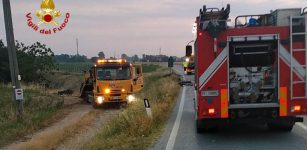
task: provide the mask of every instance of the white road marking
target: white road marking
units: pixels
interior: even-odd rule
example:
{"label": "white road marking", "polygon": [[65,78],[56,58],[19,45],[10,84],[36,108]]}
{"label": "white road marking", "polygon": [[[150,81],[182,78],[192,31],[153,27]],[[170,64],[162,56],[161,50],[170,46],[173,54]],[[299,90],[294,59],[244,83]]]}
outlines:
{"label": "white road marking", "polygon": [[296,125],[297,125],[303,129],[307,131],[307,126],[302,123],[296,123]]}
{"label": "white road marking", "polygon": [[179,108],[175,122],[173,126],[172,131],[169,138],[166,148],[166,150],[173,150],[174,148],[176,137],[177,136],[180,124],[183,112],[184,102],[186,92],[186,88],[184,85],[183,90],[183,92],[181,96],[181,99]]}

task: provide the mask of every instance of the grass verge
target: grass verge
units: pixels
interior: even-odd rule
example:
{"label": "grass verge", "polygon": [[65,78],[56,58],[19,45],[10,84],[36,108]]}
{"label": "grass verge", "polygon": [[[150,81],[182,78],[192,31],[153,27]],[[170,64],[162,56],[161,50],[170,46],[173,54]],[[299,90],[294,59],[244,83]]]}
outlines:
{"label": "grass verge", "polygon": [[23,137],[28,134],[33,132],[51,123],[55,120],[61,117],[60,113],[56,113],[63,107],[63,100],[57,96],[48,94],[45,92],[41,92],[42,87],[38,86],[30,86],[24,87],[24,110],[23,119],[21,120],[16,119],[14,112],[15,110],[12,106],[12,102],[11,98],[12,94],[10,86],[0,84],[0,148],[10,143]]}
{"label": "grass verge", "polygon": [[168,76],[168,69],[165,68],[161,69],[161,68],[153,72],[145,74],[145,87],[139,95],[142,98],[148,98],[150,101],[153,115],[153,119],[149,119],[146,114],[144,106],[143,101],[140,101],[125,110],[117,117],[113,119],[104,126],[101,130],[88,144],[83,147],[83,149],[97,149],[120,150],[124,149],[127,150],[145,150],[156,141],[161,133],[166,121],[168,118],[172,109],[180,88],[178,84],[178,79],[174,76]]}

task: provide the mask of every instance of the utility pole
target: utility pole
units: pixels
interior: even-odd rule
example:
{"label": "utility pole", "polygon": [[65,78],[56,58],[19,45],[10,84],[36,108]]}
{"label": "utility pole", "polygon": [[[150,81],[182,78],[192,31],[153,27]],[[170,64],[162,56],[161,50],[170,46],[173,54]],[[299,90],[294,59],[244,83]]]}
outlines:
{"label": "utility pole", "polygon": [[77,52],[77,56],[79,56],[79,50],[78,37],[76,40]]}
{"label": "utility pole", "polygon": [[20,82],[21,78],[19,74],[18,62],[17,59],[16,50],[13,27],[11,11],[10,0],[3,0],[3,5],[4,17],[6,33],[7,45],[8,52],[9,58],[10,69],[12,86],[13,90],[12,95],[13,103],[15,106],[18,118],[22,118],[23,112],[23,98],[17,98],[17,92],[18,90],[18,95],[23,95],[22,92]]}
{"label": "utility pole", "polygon": [[160,64],[162,61],[162,55],[161,57],[162,53],[161,50],[162,52],[161,46],[159,49],[159,57],[158,55]]}

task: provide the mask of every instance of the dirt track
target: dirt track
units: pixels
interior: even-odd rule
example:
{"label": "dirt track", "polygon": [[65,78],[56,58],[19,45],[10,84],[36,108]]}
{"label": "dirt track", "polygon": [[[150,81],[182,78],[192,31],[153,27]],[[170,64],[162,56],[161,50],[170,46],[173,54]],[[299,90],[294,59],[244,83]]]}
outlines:
{"label": "dirt track", "polygon": [[101,109],[97,110],[93,109],[91,105],[83,103],[78,97],[65,97],[65,108],[64,113],[66,116],[62,119],[53,124],[48,127],[41,130],[31,135],[25,137],[26,140],[16,142],[2,149],[15,150],[15,149],[19,150],[30,149],[32,150],[49,149],[79,149],[98,132],[96,131],[101,128],[106,121],[113,116],[115,116],[121,111],[118,109]]}

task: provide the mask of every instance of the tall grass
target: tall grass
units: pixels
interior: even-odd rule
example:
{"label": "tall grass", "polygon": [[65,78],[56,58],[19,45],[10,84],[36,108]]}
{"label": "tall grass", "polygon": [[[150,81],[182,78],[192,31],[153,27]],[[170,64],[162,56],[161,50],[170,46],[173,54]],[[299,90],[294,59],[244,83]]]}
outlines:
{"label": "tall grass", "polygon": [[119,115],[108,123],[101,129],[100,133],[91,140],[83,149],[92,149],[129,150],[144,150],[148,148],[157,138],[160,134],[163,127],[169,115],[179,91],[178,79],[174,76],[167,76],[168,70],[166,69],[160,69],[152,73],[145,75],[145,87],[138,97],[144,98],[148,98],[150,101],[153,115],[153,119],[148,118],[145,111],[144,105],[142,100],[130,107],[124,111]]}
{"label": "tall grass", "polygon": [[50,95],[45,92],[40,91],[43,88],[37,85],[25,86],[24,89],[24,111],[22,120],[16,118],[14,113],[15,109],[13,108],[13,104],[11,96],[12,96],[12,89],[8,86],[0,83],[0,148],[7,144],[13,141],[17,140],[26,135],[44,126],[48,125],[56,116],[56,112],[61,109],[63,105],[63,101],[58,96],[54,95]]}

